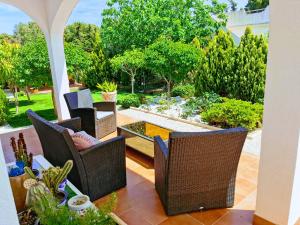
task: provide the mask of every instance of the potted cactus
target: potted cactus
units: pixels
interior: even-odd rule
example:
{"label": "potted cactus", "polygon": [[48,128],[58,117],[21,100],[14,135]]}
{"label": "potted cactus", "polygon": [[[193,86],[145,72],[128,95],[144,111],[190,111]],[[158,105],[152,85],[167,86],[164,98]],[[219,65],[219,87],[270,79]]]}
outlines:
{"label": "potted cactus", "polygon": [[[24,173],[24,167],[27,166],[31,168],[32,166],[32,161],[33,157],[32,153],[30,153],[28,155],[26,143],[25,142],[23,133],[19,133],[19,137],[17,141],[15,137],[10,137],[11,143],[11,144],[15,157],[16,161],[15,165],[11,166],[8,171],[9,171],[10,182],[17,210],[19,212],[23,210],[25,206],[26,190],[23,186],[23,182],[27,179],[28,179],[28,175]],[[36,173],[37,175],[37,171],[33,171]]]}
{"label": "potted cactus", "polygon": [[117,92],[117,84],[116,84],[113,82],[104,81],[102,84],[97,84],[97,88],[100,89],[102,95],[103,101],[110,102],[116,102]]}
{"label": "potted cactus", "polygon": [[[61,184],[65,182],[67,177],[73,166],[73,162],[72,160],[68,160],[63,167],[64,168],[56,167],[51,167],[46,170],[42,170],[42,176],[41,180],[45,185],[50,192],[57,198],[59,199],[61,205],[65,204],[67,200],[67,193],[61,189],[59,188]],[[25,167],[24,169],[27,174],[33,179],[37,179],[38,180],[35,175],[29,167]]]}

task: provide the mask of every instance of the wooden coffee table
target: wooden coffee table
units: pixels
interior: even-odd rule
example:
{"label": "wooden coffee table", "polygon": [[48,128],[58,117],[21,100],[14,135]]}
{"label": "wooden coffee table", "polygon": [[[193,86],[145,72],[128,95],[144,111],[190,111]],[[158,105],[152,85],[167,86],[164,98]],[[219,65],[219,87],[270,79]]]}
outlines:
{"label": "wooden coffee table", "polygon": [[148,156],[152,158],[154,158],[154,137],[156,136],[160,136],[164,141],[168,141],[169,135],[169,133],[174,131],[167,128],[149,122],[143,121],[133,123],[117,127],[118,136],[119,135],[123,135],[126,139],[126,146],[127,146]]}

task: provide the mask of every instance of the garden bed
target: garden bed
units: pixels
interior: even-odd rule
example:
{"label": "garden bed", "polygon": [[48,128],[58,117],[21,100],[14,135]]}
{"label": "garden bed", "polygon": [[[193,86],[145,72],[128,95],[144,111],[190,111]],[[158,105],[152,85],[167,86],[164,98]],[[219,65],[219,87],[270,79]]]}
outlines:
{"label": "garden bed", "polygon": [[183,122],[198,126],[212,130],[217,130],[223,128],[237,127],[241,126],[246,128],[250,131],[257,130],[261,125],[263,107],[259,104],[254,104],[240,100],[223,98],[215,94],[207,93],[200,97],[192,97],[188,98],[176,97],[167,98],[166,96],[159,96],[147,100],[147,102],[134,109],[145,112],[150,113]]}

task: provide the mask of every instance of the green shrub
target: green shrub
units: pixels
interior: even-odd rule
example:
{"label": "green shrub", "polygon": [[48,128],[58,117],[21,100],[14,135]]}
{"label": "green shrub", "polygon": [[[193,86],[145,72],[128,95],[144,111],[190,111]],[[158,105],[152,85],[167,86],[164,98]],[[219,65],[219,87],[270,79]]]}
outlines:
{"label": "green shrub", "polygon": [[257,103],[253,104],[245,101],[233,99],[227,99],[225,98],[223,103],[215,103],[210,106],[208,110],[201,113],[202,120],[207,122],[212,125],[221,126],[219,127],[226,128],[238,127],[240,126],[248,129],[249,130],[253,130],[256,128],[261,126],[262,122],[263,105]]}
{"label": "green shrub", "polygon": [[193,97],[195,93],[195,87],[192,85],[188,84],[186,85],[179,85],[173,88],[171,95],[174,97],[179,96],[185,98]]}
{"label": "green shrub", "polygon": [[8,100],[7,100],[5,92],[1,89],[0,90],[0,125],[6,124],[5,123],[8,117],[9,112],[8,105]]}
{"label": "green shrub", "polygon": [[138,95],[134,94],[129,94],[125,96],[118,100],[118,104],[120,104],[123,108],[138,107],[141,105],[140,99]]}

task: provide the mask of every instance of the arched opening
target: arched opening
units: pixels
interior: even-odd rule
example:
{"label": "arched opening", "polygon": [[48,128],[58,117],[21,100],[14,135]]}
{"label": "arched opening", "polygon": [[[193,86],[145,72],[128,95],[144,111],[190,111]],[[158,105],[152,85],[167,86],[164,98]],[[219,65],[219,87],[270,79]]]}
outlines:
{"label": "arched opening", "polygon": [[[51,94],[52,80],[47,46],[45,36],[39,25],[35,22],[23,11],[11,5],[0,3],[0,8],[1,12],[0,19],[0,48],[2,48],[2,71],[0,68],[0,78],[1,86],[10,100],[8,106],[9,115],[6,119],[9,127],[13,128],[31,125],[25,113],[30,108],[52,121],[57,118],[54,112],[53,105],[51,100]],[[42,100],[46,96],[50,98],[45,105]],[[39,92],[45,95],[38,95]]]}

